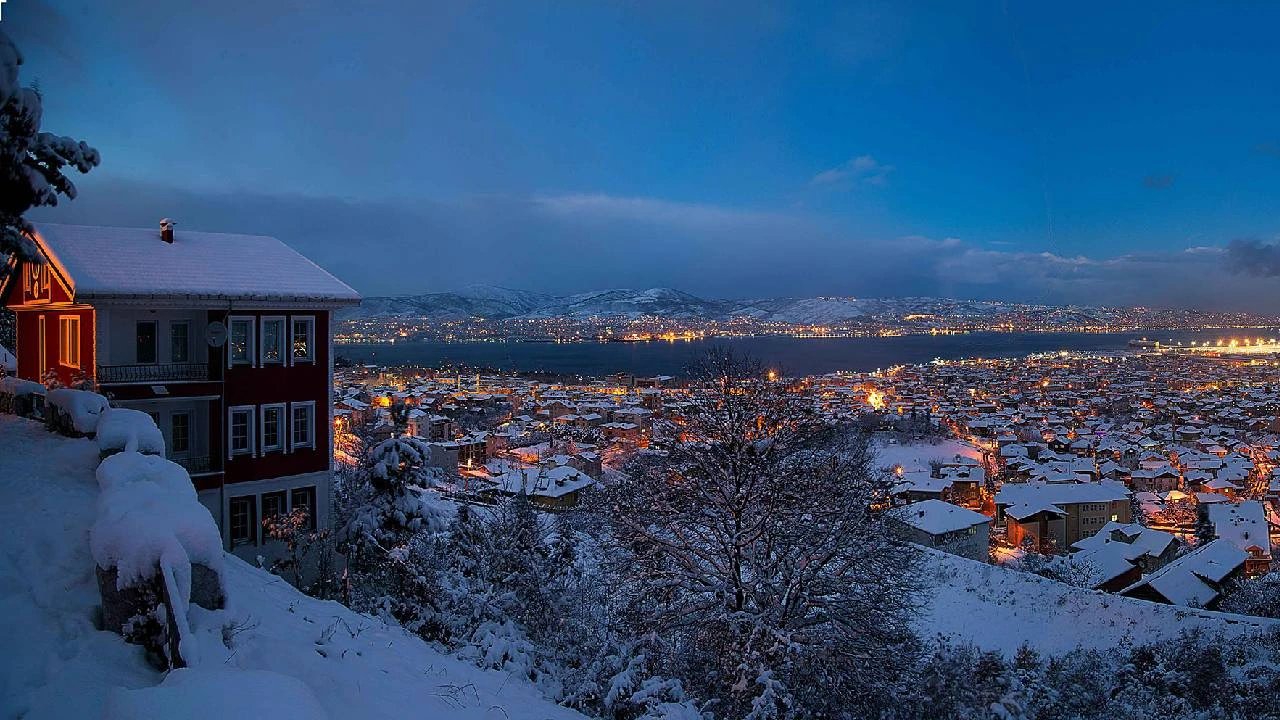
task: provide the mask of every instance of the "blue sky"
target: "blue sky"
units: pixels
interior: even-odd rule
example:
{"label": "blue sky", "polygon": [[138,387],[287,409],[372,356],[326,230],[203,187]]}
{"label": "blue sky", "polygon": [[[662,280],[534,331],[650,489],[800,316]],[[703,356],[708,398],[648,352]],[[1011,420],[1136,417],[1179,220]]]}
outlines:
{"label": "blue sky", "polygon": [[566,292],[606,287],[665,285],[713,296],[934,294],[1029,300],[1203,305],[1207,307],[1280,309],[1276,279],[1227,273],[1224,246],[1236,239],[1273,243],[1280,229],[1280,47],[1280,4],[966,3],[360,2],[63,2],[10,0],[2,25],[25,53],[24,80],[37,80],[46,96],[46,129],[83,138],[102,150],[103,166],[80,182],[82,197],[38,218],[149,226],[167,214],[183,228],[271,233],[304,251],[367,294],[432,291],[479,282]]}

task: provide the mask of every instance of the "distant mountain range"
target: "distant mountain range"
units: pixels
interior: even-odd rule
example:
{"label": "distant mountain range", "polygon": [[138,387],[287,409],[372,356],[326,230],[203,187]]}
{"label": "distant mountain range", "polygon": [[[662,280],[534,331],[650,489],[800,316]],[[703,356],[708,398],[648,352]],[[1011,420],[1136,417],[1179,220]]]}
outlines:
{"label": "distant mountain range", "polygon": [[1170,317],[1211,319],[1222,315],[1195,311],[1158,311],[1092,307],[1060,306],[922,297],[888,298],[823,297],[734,300],[708,299],[670,288],[600,290],[563,296],[477,284],[457,291],[393,297],[371,297],[337,315],[340,320],[379,318],[421,318],[431,320],[454,320],[470,318],[505,319],[617,317],[630,318],[653,316],[676,319],[726,320],[745,317],[760,321],[796,324],[878,323],[941,320],[953,323],[971,320],[990,320],[1003,316],[1016,317],[1023,323],[1045,322],[1057,325],[1098,323],[1104,324],[1124,319],[1132,321],[1134,313]]}

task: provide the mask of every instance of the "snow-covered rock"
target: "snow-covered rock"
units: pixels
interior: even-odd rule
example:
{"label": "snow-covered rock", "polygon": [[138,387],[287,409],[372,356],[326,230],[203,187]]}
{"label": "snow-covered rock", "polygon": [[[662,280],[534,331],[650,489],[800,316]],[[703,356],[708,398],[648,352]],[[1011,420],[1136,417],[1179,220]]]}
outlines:
{"label": "snow-covered rock", "polygon": [[46,401],[49,411],[49,422],[60,429],[68,429],[83,435],[95,433],[99,417],[110,405],[104,396],[92,392],[65,388],[48,391]]}
{"label": "snow-covered rock", "polygon": [[[96,473],[100,490],[97,505],[97,517],[89,532],[90,549],[103,585],[114,579],[114,587],[102,587],[105,626],[121,630],[130,615],[146,609],[134,607],[141,598],[136,594],[121,592],[136,586],[153,583],[168,606],[165,622],[174,624],[177,638],[176,650],[185,665],[197,662],[196,647],[189,643],[188,609],[193,601],[206,606],[221,607],[226,595],[222,582],[223,552],[220,534],[209,511],[200,503],[190,478],[182,467],[156,456],[127,451],[105,458]],[[193,587],[201,589],[193,597]]]}
{"label": "snow-covered rock", "polygon": [[124,408],[109,408],[100,414],[95,433],[101,454],[106,455],[123,451],[164,456],[165,448],[163,435],[150,415],[142,411]]}

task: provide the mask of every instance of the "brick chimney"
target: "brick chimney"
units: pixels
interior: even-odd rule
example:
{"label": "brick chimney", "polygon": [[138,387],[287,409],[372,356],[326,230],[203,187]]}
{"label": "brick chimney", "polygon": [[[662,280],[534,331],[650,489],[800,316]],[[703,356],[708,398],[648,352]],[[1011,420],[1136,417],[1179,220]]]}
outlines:
{"label": "brick chimney", "polygon": [[171,244],[174,242],[174,222],[168,218],[163,218],[160,222],[160,232],[162,241]]}

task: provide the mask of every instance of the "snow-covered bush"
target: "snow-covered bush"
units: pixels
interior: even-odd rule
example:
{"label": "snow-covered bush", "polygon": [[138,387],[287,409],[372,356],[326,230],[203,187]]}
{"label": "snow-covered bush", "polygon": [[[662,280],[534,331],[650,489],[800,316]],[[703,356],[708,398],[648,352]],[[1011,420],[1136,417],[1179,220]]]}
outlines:
{"label": "snow-covered bush", "polygon": [[164,436],[151,416],[142,411],[124,408],[108,408],[99,415],[95,433],[100,453],[103,457],[119,452],[124,451],[163,456],[165,452]]}
{"label": "snow-covered bush", "polygon": [[[185,643],[187,609],[192,602],[211,608],[221,607],[226,596],[222,578],[223,549],[220,534],[209,511],[201,503],[185,469],[160,457],[127,451],[110,456],[101,462],[96,474],[100,490],[95,521],[89,532],[90,549],[99,571],[99,582],[104,601],[104,614],[111,629],[124,630],[122,612],[130,612],[136,618],[154,615],[169,637],[143,643],[169,649],[169,664],[194,664],[195,647]],[[113,605],[137,603],[140,599],[161,602],[162,607],[124,609]]]}
{"label": "snow-covered bush", "polygon": [[107,399],[101,395],[86,391],[63,388],[48,390],[46,397],[46,424],[53,430],[71,436],[79,436],[92,435],[96,430],[99,417],[109,406]]}
{"label": "snow-covered bush", "polygon": [[10,376],[0,377],[0,412],[16,414],[25,417],[32,417],[37,416],[43,411],[46,389],[43,384]]}

